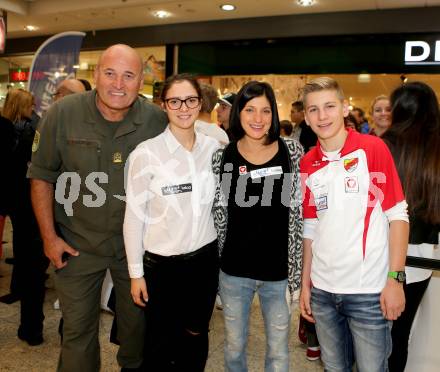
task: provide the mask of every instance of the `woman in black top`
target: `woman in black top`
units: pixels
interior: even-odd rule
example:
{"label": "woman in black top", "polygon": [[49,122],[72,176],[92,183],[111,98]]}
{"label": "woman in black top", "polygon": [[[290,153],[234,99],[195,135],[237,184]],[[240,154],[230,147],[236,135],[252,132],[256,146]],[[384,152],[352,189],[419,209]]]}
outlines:
{"label": "woman in black top", "polygon": [[10,172],[7,179],[8,187],[9,208],[8,213],[11,220],[13,231],[13,249],[15,261],[11,281],[11,288],[17,291],[20,298],[21,314],[17,336],[32,346],[43,343],[43,322],[44,318],[43,309],[45,290],[44,284],[45,280],[45,272],[49,263],[44,254],[38,227],[32,208],[30,196],[30,184],[26,176],[28,165],[31,159],[33,141],[37,122],[39,118],[33,119],[33,111],[34,99],[31,93],[22,89],[13,89],[7,95],[3,109],[2,115],[13,123],[14,129],[14,142],[13,155],[10,159]]}
{"label": "woman in black top", "polygon": [[219,180],[214,208],[215,214],[214,219],[218,233],[221,255],[220,293],[225,321],[225,371],[247,371],[246,348],[248,333],[248,321],[253,296],[258,292],[265,325],[267,343],[266,370],[288,371],[288,339],[290,319],[290,306],[294,293],[299,287],[301,267],[302,223],[300,208],[301,201],[299,171],[299,161],[303,152],[300,144],[295,140],[284,140],[279,137],[279,123],[275,96],[270,85],[263,82],[252,81],[242,87],[232,107],[230,119],[231,133],[235,139],[226,148],[215,152],[213,160],[213,169]]}
{"label": "woman in black top", "polygon": [[[392,125],[384,135],[383,138],[390,148],[402,183],[408,205],[410,228],[408,255],[428,258],[432,258],[434,245],[438,243],[438,237],[440,225],[440,118],[439,105],[434,91],[426,84],[419,82],[404,84],[391,94],[392,118]],[[403,372],[406,366],[408,351],[408,342],[412,324],[418,308],[431,277],[432,272],[428,270],[406,267],[407,280],[405,288],[406,306],[401,316],[393,323],[392,334],[393,349],[389,361],[389,372]]]}
{"label": "woman in black top", "polygon": [[[11,173],[11,162],[14,146],[15,148],[15,133],[13,124],[7,119],[1,116],[0,117],[0,158],[2,162],[2,174],[6,177]],[[2,241],[5,218],[8,214],[9,208],[9,190],[10,184],[7,182],[0,182],[0,258],[2,255]]]}

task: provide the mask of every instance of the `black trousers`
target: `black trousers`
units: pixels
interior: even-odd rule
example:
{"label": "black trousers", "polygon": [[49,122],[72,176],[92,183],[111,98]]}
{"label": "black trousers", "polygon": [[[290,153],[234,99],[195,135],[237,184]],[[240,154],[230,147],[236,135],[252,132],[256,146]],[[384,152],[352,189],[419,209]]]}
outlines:
{"label": "black trousers", "polygon": [[411,329],[417,310],[430,281],[431,277],[426,280],[409,284],[404,286],[404,289],[406,301],[405,310],[397,320],[393,322],[391,334],[392,336],[392,352],[388,360],[389,366],[389,372],[404,372],[407,361],[408,353],[408,342]]}
{"label": "black trousers", "polygon": [[12,209],[9,215],[11,220],[13,231],[13,250],[15,261],[12,278],[13,280],[14,292],[19,293],[21,304],[20,311],[21,315],[20,322],[20,326],[25,334],[37,334],[42,333],[44,316],[43,311],[43,306],[45,294],[45,273],[49,264],[49,260],[45,257],[43,247],[42,241],[40,237],[38,226],[30,204],[15,205]]}
{"label": "black trousers", "polygon": [[144,362],[144,370],[151,372],[200,372],[204,370],[208,353],[208,335],[210,319],[213,311],[218,285],[219,263],[217,247],[217,242],[215,241],[197,250],[194,254],[169,257],[160,256],[146,252],[144,259],[144,269],[149,299],[145,309],[146,323],[146,332]]}

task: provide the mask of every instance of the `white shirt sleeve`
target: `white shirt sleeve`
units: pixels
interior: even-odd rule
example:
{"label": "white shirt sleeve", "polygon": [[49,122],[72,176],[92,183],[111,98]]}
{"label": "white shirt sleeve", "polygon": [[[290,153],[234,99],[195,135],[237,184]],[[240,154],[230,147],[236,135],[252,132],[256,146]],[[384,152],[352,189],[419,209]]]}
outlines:
{"label": "white shirt sleeve", "polygon": [[396,220],[401,220],[409,223],[409,220],[407,210],[408,205],[407,204],[405,200],[403,200],[391,208],[385,211],[385,214],[389,222]]}
{"label": "white shirt sleeve", "polygon": [[148,190],[149,179],[148,164],[148,153],[145,147],[137,147],[131,154],[128,159],[129,165],[126,188],[126,206],[123,230],[124,240],[130,278],[139,278],[143,276],[143,257],[145,250],[143,242],[144,234],[144,229],[147,218],[147,203],[150,193]]}
{"label": "white shirt sleeve", "polygon": [[316,218],[308,218],[304,219],[304,225],[303,238],[314,240],[315,240],[315,231],[318,224],[318,219]]}
{"label": "white shirt sleeve", "polygon": [[229,139],[225,131],[214,123],[207,123],[203,121],[199,120],[198,119],[195,123],[195,130],[198,132],[202,133],[219,141],[222,145],[227,144],[229,143]]}

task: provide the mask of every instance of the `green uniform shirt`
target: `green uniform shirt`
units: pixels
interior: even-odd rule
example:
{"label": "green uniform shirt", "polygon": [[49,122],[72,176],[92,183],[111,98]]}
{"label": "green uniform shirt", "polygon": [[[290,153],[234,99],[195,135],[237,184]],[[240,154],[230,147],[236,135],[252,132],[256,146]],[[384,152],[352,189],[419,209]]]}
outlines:
{"label": "green uniform shirt", "polygon": [[[62,187],[60,182],[56,191],[55,212],[55,222],[61,236],[76,249],[103,256],[124,255],[122,229],[125,206],[124,168],[128,155],[139,143],[160,134],[165,128],[167,123],[166,115],[157,107],[142,99],[137,99],[121,122],[110,122],[105,120],[97,108],[95,102],[96,90],[80,94],[70,95],[53,104],[41,121],[34,140],[32,162],[28,172],[28,178],[40,179],[55,184],[60,176],[65,177],[71,172],[75,172],[78,185],[80,179],[79,194],[78,187]],[[89,177],[86,185],[86,178],[92,172],[103,172],[100,179]],[[67,199],[78,194],[74,202],[65,203],[62,199]],[[75,182],[71,176],[66,179]]]}

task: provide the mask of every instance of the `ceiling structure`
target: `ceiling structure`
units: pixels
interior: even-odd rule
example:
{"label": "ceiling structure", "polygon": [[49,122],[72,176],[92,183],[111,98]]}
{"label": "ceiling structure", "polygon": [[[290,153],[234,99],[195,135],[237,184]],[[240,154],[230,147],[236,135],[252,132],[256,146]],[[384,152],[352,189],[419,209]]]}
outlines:
{"label": "ceiling structure", "polygon": [[[17,38],[41,35],[49,35],[65,31],[87,31],[133,27],[231,19],[330,12],[372,10],[440,6],[440,0],[315,0],[314,6],[304,7],[298,5],[297,0],[137,0],[0,0],[0,9],[7,10],[8,38]],[[157,10],[164,10],[170,14],[169,18],[158,18],[153,15]],[[232,4],[237,8],[233,11],[225,12],[219,8],[223,4]],[[33,32],[24,30],[29,25],[37,27]]]}
{"label": "ceiling structure", "polygon": [[[418,7],[440,7],[440,0],[315,0],[315,5],[308,7],[300,7],[295,0],[114,0],[0,0],[0,9],[7,9],[8,38],[19,38],[44,35],[50,35],[65,31],[89,31],[207,21],[274,16],[351,11],[378,10]],[[355,75],[341,75],[335,76],[340,82],[348,98],[352,96],[352,103],[366,109],[373,98],[379,94],[388,94],[401,83],[399,74],[371,76],[371,82],[367,84],[360,83]],[[285,120],[289,117],[289,103],[298,95],[291,82],[308,77],[299,75],[277,76],[266,75],[251,78],[266,79],[278,90],[279,110]],[[407,76],[411,80],[423,80],[430,84],[436,91],[440,93],[440,75]],[[5,58],[13,66],[29,67],[33,55],[27,56],[12,56]],[[82,51],[80,61],[91,64],[96,63],[100,51]],[[235,5],[237,10],[230,12],[221,11],[220,5],[227,3]],[[163,10],[170,13],[170,17],[161,19],[153,16],[153,12]],[[27,25],[38,27],[34,32],[24,31]],[[219,82],[226,77],[215,77]],[[154,55],[161,55],[158,48]],[[235,89],[232,85],[229,89]]]}

